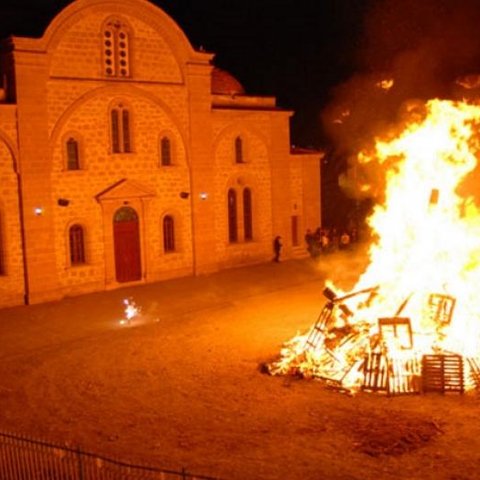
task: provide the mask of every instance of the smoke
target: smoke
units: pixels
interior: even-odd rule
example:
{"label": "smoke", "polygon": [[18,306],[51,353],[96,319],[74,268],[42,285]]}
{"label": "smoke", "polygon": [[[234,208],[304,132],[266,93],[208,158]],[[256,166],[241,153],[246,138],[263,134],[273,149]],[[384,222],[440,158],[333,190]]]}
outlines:
{"label": "smoke", "polygon": [[333,147],[334,156],[348,159],[349,168],[340,180],[342,187],[352,197],[361,199],[362,193],[358,188],[359,180],[373,186],[366,196],[374,196],[383,191],[383,175],[378,166],[365,168],[356,163],[357,152],[370,148],[375,137],[399,129],[407,117],[427,100],[433,98],[459,98],[473,96],[477,92],[460,85],[456,80],[471,74],[480,73],[480,0],[377,0],[369,7],[364,20],[364,35],[361,39],[357,54],[358,69],[355,75],[334,89],[331,101],[322,114],[324,130]]}
{"label": "smoke", "polygon": [[[340,289],[344,292],[348,292],[352,290],[358,282],[359,277],[366,269],[371,261],[369,254],[368,242],[364,238],[361,244],[356,244],[351,250],[345,251],[340,251],[329,254],[324,254],[316,265],[318,270],[322,273],[324,278],[335,283],[334,289]],[[344,268],[347,263],[349,268]]]}

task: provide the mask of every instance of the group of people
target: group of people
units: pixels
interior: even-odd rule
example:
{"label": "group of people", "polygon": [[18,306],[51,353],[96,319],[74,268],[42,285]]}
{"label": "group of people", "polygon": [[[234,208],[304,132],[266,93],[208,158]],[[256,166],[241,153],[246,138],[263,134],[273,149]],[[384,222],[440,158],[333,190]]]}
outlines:
{"label": "group of people", "polygon": [[[351,248],[354,243],[358,242],[358,234],[356,228],[339,230],[335,228],[323,228],[319,227],[313,232],[308,228],[305,235],[305,240],[309,254],[313,258],[318,258],[321,254],[325,254],[340,250],[347,250]],[[274,257],[272,261],[279,262],[283,245],[282,236],[275,236],[273,244]]]}
{"label": "group of people", "polygon": [[304,236],[308,251],[312,258],[316,258],[322,254],[330,253],[339,250],[347,250],[351,248],[352,244],[358,242],[358,235],[357,231],[354,227],[350,230],[345,229],[341,230],[337,230],[337,228],[324,228],[318,227],[313,233],[309,228]]}

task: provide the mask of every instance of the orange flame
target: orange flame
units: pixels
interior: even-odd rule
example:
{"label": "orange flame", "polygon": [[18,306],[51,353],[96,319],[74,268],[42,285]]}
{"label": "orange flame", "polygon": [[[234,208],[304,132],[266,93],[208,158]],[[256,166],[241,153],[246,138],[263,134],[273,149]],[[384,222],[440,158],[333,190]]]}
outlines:
{"label": "orange flame", "polygon": [[480,121],[480,107],[462,103],[434,100],[427,103],[427,116],[419,123],[413,123],[397,138],[390,141],[378,141],[374,158],[370,157],[364,161],[377,161],[381,164],[393,158],[398,159],[388,168],[385,203],[376,207],[368,222],[378,236],[378,241],[370,249],[371,262],[355,288],[363,288],[370,284],[381,285],[373,313],[393,312],[403,299],[413,294],[406,312],[414,322],[414,331],[424,331],[422,307],[426,295],[433,293],[446,293],[457,299],[455,317],[446,334],[444,349],[466,354],[476,352],[480,338],[480,305],[476,293],[480,272],[480,215],[471,198],[462,198],[455,192],[461,180],[476,167],[477,142],[474,130]]}
{"label": "orange flame", "polygon": [[[383,334],[383,343],[391,358],[403,364],[424,354],[439,352],[456,353],[471,358],[478,356],[480,349],[480,298],[477,291],[480,280],[480,213],[471,197],[461,197],[457,191],[459,183],[476,167],[479,148],[476,132],[480,125],[480,107],[463,102],[432,100],[425,105],[424,117],[417,115],[396,138],[377,140],[373,154],[361,152],[359,162],[377,162],[380,171],[386,170],[386,185],[384,201],[376,206],[368,222],[376,237],[369,250],[370,263],[352,291],[361,291],[377,285],[374,296],[367,301],[364,296],[352,296],[343,302],[353,314],[347,318],[337,315],[329,331],[323,331],[322,341],[313,349],[308,347],[307,339],[316,326],[307,335],[294,337],[282,350],[281,359],[270,367],[272,373],[288,373],[293,369],[303,374],[339,380],[343,386],[352,387],[361,382],[359,367],[368,351],[372,351],[373,339],[382,334],[379,330],[379,319],[401,315],[410,321],[414,345],[409,350],[397,334],[388,336],[388,324]],[[347,334],[352,328],[356,329],[356,336]]]}

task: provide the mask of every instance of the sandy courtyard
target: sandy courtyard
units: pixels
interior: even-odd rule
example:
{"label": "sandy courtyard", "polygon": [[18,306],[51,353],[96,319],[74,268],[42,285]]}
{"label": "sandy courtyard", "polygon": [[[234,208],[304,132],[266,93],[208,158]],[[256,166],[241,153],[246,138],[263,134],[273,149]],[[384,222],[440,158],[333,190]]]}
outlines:
{"label": "sandy courtyard", "polygon": [[[480,479],[480,411],[478,395],[429,395],[398,397],[362,394],[353,397],[326,389],[320,382],[261,374],[259,366],[277,355],[283,342],[312,326],[325,302],[321,294],[327,270],[332,278],[348,275],[351,280],[362,265],[350,255],[336,255],[317,265],[309,259],[243,268],[208,276],[184,279],[67,299],[51,304],[0,310],[0,429],[57,441],[116,458],[201,474],[228,480],[410,479],[461,480]],[[131,295],[142,308],[142,317],[126,327],[119,324],[123,311],[122,299]]]}

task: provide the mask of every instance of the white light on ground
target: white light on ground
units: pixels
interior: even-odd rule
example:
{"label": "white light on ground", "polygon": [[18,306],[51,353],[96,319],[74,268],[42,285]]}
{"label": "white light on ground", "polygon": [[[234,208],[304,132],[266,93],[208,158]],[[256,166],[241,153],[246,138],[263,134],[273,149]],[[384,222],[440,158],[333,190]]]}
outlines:
{"label": "white light on ground", "polygon": [[124,318],[120,320],[120,324],[123,325],[128,325],[135,317],[139,315],[141,308],[136,305],[135,301],[131,298],[124,298],[123,302],[125,306],[124,313]]}

